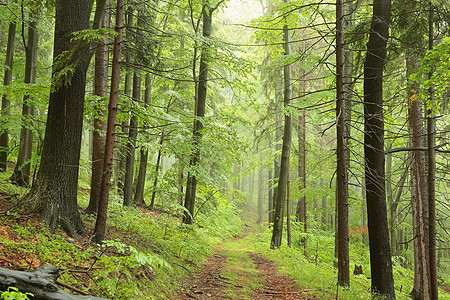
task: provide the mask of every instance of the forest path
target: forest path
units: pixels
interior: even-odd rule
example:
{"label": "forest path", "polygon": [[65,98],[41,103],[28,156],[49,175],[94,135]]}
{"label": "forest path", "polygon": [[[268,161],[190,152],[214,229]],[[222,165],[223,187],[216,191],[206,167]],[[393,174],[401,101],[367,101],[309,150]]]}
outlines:
{"label": "forest path", "polygon": [[231,239],[220,244],[215,250],[215,252],[202,267],[198,272],[196,272],[184,291],[180,295],[180,299],[256,299],[284,299],[288,300],[299,299],[317,299],[308,295],[297,286],[292,278],[279,273],[274,263],[267,259],[256,253],[253,245],[259,237],[262,231],[261,227],[256,224],[253,218],[251,220],[246,217],[246,221],[252,224],[245,231],[242,237]]}

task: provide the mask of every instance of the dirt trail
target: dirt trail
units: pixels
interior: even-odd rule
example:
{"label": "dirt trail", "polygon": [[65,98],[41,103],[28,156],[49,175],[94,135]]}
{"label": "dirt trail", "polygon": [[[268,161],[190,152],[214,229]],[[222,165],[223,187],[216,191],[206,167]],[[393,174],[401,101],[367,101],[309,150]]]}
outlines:
{"label": "dirt trail", "polygon": [[254,252],[252,246],[258,236],[257,230],[254,226],[246,231],[243,237],[225,242],[218,247],[215,252],[197,273],[193,277],[180,294],[180,299],[250,299],[254,300],[265,299],[284,299],[288,300],[299,299],[318,299],[301,290],[290,277],[280,274],[273,262]]}

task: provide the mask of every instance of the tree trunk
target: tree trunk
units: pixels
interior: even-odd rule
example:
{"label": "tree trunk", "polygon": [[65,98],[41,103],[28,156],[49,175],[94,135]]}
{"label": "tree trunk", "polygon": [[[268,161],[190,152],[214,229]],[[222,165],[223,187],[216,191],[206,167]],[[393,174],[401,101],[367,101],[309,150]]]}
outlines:
{"label": "tree trunk", "polygon": [[[268,186],[268,219],[269,223],[273,223],[273,191],[270,183]],[[268,169],[268,174],[269,180],[272,180],[273,176],[272,173],[272,169],[270,166]]]}
{"label": "tree trunk", "polygon": [[[298,165],[299,163],[298,175],[301,182],[300,190],[304,190],[306,187],[306,111],[303,111],[301,116],[299,118],[299,129],[298,133],[299,145],[299,156]],[[301,199],[297,202],[296,217],[297,221],[303,223],[304,231],[305,235],[307,232],[307,216],[306,197],[304,194]],[[305,236],[302,240],[305,256],[307,255],[307,239]],[[307,92],[304,89],[303,92]]]}
{"label": "tree trunk", "polygon": [[[118,160],[116,176],[117,176],[117,187],[119,194],[124,195],[124,191],[126,168],[126,160],[128,152],[128,143],[121,143],[117,151]],[[134,25],[134,16],[132,8],[129,6],[126,12],[126,38],[132,39],[132,29]],[[124,92],[125,96],[129,98],[132,97],[132,72],[126,72],[125,77],[124,88]],[[129,134],[129,124],[131,120],[128,113],[128,119],[124,119],[121,125],[123,138],[124,137]],[[131,60],[131,56],[130,51],[125,51],[125,61],[129,63]]]}
{"label": "tree trunk", "polygon": [[[421,151],[409,151],[411,164],[410,170],[411,182],[411,197],[413,226],[414,246],[414,285],[413,290],[410,295],[414,299],[429,299],[430,295],[429,276],[429,269],[428,265],[429,259],[428,244],[429,240],[428,233],[428,223],[427,186],[426,167],[425,152]],[[416,84],[408,82],[411,87],[408,92],[409,136],[410,147],[423,147],[425,142],[424,139],[423,117],[422,103],[414,99],[418,91]],[[406,55],[406,62],[407,76],[414,73],[418,70],[418,56],[412,51],[407,50]]]}
{"label": "tree trunk", "polygon": [[346,287],[350,285],[349,258],[349,243],[348,220],[348,186],[347,163],[347,151],[345,143],[347,139],[345,117],[347,110],[344,95],[344,19],[344,0],[336,0],[336,70],[337,76],[336,81],[337,103],[336,101],[337,147],[336,194],[337,198],[337,237],[338,241],[337,245],[338,263],[338,285]]}
{"label": "tree trunk", "polygon": [[[138,177],[137,181],[136,190],[134,201],[137,205],[145,205],[144,196],[144,192],[147,166],[148,162],[148,149],[143,146],[140,151],[140,160]],[[146,87],[144,95],[144,104],[146,107],[151,104],[151,79],[150,74],[146,74],[145,81],[145,87]]]}
{"label": "tree trunk", "polygon": [[[2,125],[2,132],[0,136],[0,172],[5,172],[7,168],[7,161],[9,150],[9,141],[8,122],[7,118],[9,117],[10,111],[10,101],[7,94],[3,94],[2,101],[2,116],[5,120]],[[12,78],[13,63],[14,53],[14,46],[16,31],[16,22],[14,19],[9,25],[8,33],[8,37],[7,48],[5,58],[5,65],[6,67],[4,75],[4,86],[10,85]]]}
{"label": "tree trunk", "polygon": [[[264,168],[261,164],[261,167],[258,173],[258,189],[257,208],[257,213],[258,217],[257,224],[260,224],[263,220],[263,202],[264,182],[264,178],[263,174],[264,172]],[[260,161],[262,164],[262,159],[260,156]]]}
{"label": "tree trunk", "polygon": [[[283,226],[284,209],[286,200],[286,192],[289,173],[289,166],[290,150],[292,135],[292,114],[289,112],[285,112],[284,131],[283,140],[280,169],[280,173],[278,181],[278,185],[277,194],[274,217],[274,223],[271,244],[271,249],[276,249],[281,246]],[[292,96],[291,69],[291,65],[289,64],[284,66],[284,108],[288,108],[290,104]],[[283,29],[284,35],[284,44],[285,56],[290,55],[290,32],[288,26],[284,25]]]}
{"label": "tree trunk", "polygon": [[[127,145],[126,157],[126,161],[124,187],[124,206],[133,206],[133,185],[134,169],[136,146],[136,140],[138,133],[138,122],[137,117],[132,111],[130,120],[129,133]],[[133,90],[132,95],[133,101],[140,102],[141,90],[141,77],[136,70],[133,77]]]}
{"label": "tree trunk", "polygon": [[[203,128],[203,119],[205,112],[207,92],[208,70],[209,56],[208,49],[208,45],[205,43],[202,48],[202,52],[200,60],[200,64],[197,91],[195,117],[193,127],[193,138],[191,154],[190,167],[194,168],[198,167],[200,160],[200,146],[202,135],[201,131]],[[192,218],[194,211],[196,193],[197,179],[197,174],[190,171],[188,174],[186,189],[185,201],[184,205],[187,211],[185,211],[183,219],[183,224],[192,224],[193,220]],[[205,39],[209,38],[211,34],[212,22],[212,14],[214,10],[210,9],[208,5],[205,5],[203,12],[203,30],[202,34]]]}
{"label": "tree trunk", "polygon": [[47,226],[54,230],[59,224],[71,236],[77,237],[77,233],[85,229],[81,220],[77,205],[77,188],[83,119],[86,78],[86,72],[90,61],[89,46],[80,42],[75,44],[71,41],[73,32],[88,29],[91,6],[91,1],[87,0],[72,1],[56,0],[56,7],[54,49],[54,61],[58,62],[58,56],[65,51],[75,50],[72,60],[66,63],[75,63],[74,69],[70,79],[71,84],[64,84],[63,80],[67,80],[67,77],[55,81],[55,74],[68,64],[54,64],[52,88],[49,102],[47,119],[40,166],[36,180],[26,198],[31,200],[33,210],[41,212],[41,217]]}
{"label": "tree trunk", "polygon": [[159,146],[155,168],[154,178],[152,195],[150,205],[150,207],[154,207],[154,201],[155,203],[157,185],[160,171],[161,167],[161,161],[162,147],[165,138],[164,131],[162,131],[161,134],[159,144]]}
{"label": "tree trunk", "polygon": [[[93,138],[92,165],[90,199],[89,204],[85,212],[88,214],[97,214],[98,208],[98,204],[100,197],[101,184],[103,173],[103,162],[106,139],[105,135],[106,127],[104,104],[104,100],[108,93],[108,69],[109,61],[108,40],[106,37],[104,40],[99,42],[95,50],[95,57],[94,94],[102,99],[96,103],[94,108],[95,112]],[[109,14],[105,13],[101,23],[101,28],[105,28],[109,27]],[[97,9],[101,9],[101,7],[97,7]]]}
{"label": "tree trunk", "polygon": [[[22,115],[22,125],[21,129],[19,151],[16,165],[10,179],[12,183],[24,187],[28,187],[31,170],[30,160],[32,155],[33,142],[32,123],[32,119],[34,115],[34,107],[29,101],[33,100],[30,95],[26,95],[23,100]],[[36,71],[38,40],[37,21],[30,21],[28,28],[28,43],[26,46],[26,62],[24,83],[28,83],[32,84],[36,82]],[[29,19],[36,18],[38,14],[32,12]]]}
{"label": "tree trunk", "polygon": [[99,205],[98,213],[94,233],[93,241],[98,243],[102,242],[105,236],[106,227],[107,211],[109,193],[111,186],[111,178],[113,162],[113,152],[115,140],[116,122],[120,80],[120,66],[122,47],[123,16],[124,14],[125,0],[117,0],[115,29],[117,33],[114,42],[114,46],[111,81],[109,105],[108,106],[108,114],[106,140],[103,164],[103,173]]}
{"label": "tree trunk", "polygon": [[391,6],[391,0],[373,0],[373,12],[369,40],[367,44],[367,55],[364,65],[364,117],[365,121],[364,142],[366,192],[371,268],[372,290],[373,294],[380,294],[389,299],[395,299],[395,294],[393,280],[387,216],[385,185],[384,130],[383,99],[383,69],[387,50],[386,46],[389,35],[389,25]]}
{"label": "tree trunk", "polygon": [[[436,159],[435,156],[435,122],[433,108],[435,99],[433,86],[428,90],[429,96],[430,104],[427,110],[427,137],[428,159],[428,212],[429,230],[428,239],[429,237],[428,246],[429,259],[430,293],[430,300],[438,300],[438,286],[436,260],[436,208],[435,185]],[[433,41],[434,29],[433,31],[434,7],[430,1],[429,10],[430,8],[429,17],[429,24],[428,45],[429,50],[433,50]],[[429,78],[432,78],[432,73],[430,71]]]}
{"label": "tree trunk", "polygon": [[288,247],[291,247],[291,210],[290,205],[291,207],[290,194],[290,181],[288,178],[287,183],[287,188],[286,205],[287,227],[286,225],[287,236],[287,243]]}
{"label": "tree trunk", "polygon": [[72,295],[59,288],[56,282],[58,277],[60,276],[59,269],[49,265],[44,265],[31,272],[18,271],[2,268],[0,268],[0,276],[2,280],[0,283],[0,291],[6,291],[11,286],[18,288],[23,293],[32,293],[33,295],[32,299],[41,300],[106,300],[108,299],[91,296],[86,296]]}

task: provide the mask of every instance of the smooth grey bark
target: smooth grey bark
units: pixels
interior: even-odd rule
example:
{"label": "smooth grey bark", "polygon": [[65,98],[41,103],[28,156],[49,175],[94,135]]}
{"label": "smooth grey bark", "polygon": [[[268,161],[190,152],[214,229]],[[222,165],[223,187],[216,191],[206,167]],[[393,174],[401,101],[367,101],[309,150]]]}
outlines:
{"label": "smooth grey bark", "polygon": [[162,165],[161,161],[162,155],[162,148],[165,138],[165,134],[162,130],[159,143],[159,147],[156,161],[153,185],[152,197],[151,198],[150,207],[154,207],[154,202],[155,202],[157,186],[160,170],[162,170]]}
{"label": "smooth grey bark", "polygon": [[[1,114],[5,121],[2,125],[2,132],[0,136],[0,172],[5,172],[7,169],[7,161],[9,150],[9,132],[7,126],[7,119],[10,114],[10,101],[6,92],[2,97],[2,107]],[[13,62],[14,54],[14,46],[16,31],[16,21],[14,20],[9,24],[8,33],[8,37],[7,48],[5,58],[5,65],[6,67],[4,75],[4,81],[3,83],[5,87],[10,84],[12,79]]]}
{"label": "smooth grey bark", "polygon": [[385,189],[384,127],[383,98],[383,70],[387,50],[386,46],[389,35],[389,25],[391,13],[391,0],[374,0],[369,40],[367,44],[367,54],[364,66],[364,144],[366,191],[370,257],[371,267],[372,293],[380,294],[388,299],[395,299],[395,295],[390,248]]}
{"label": "smooth grey bark", "polygon": [[[144,198],[144,194],[147,165],[148,163],[148,149],[143,146],[140,151],[140,160],[138,176],[134,201],[138,205],[144,205],[145,203]],[[150,74],[147,73],[145,77],[145,85],[144,100],[144,104],[146,107],[151,104],[151,79]]]}
{"label": "smooth grey bark", "polygon": [[[34,107],[29,102],[33,99],[29,94],[23,97],[22,116],[22,122],[20,138],[19,151],[16,165],[10,179],[11,182],[22,187],[28,187],[29,185],[31,169],[31,165],[30,161],[32,154],[33,143],[32,120],[34,116]],[[38,39],[37,22],[34,20],[28,23],[28,43],[25,47],[26,51],[26,59],[24,83],[32,84],[36,82],[36,69],[37,59]],[[32,11],[30,18],[37,18],[37,13]]]}
{"label": "smooth grey bark", "polygon": [[[290,150],[292,135],[292,115],[289,111],[285,111],[284,124],[284,129],[282,151],[281,155],[280,172],[278,182],[277,194],[274,217],[274,223],[270,249],[276,249],[281,246],[283,227],[283,221],[286,198],[287,183],[289,174],[289,166]],[[292,97],[291,64],[286,64],[283,69],[284,77],[284,108],[288,110]],[[284,41],[284,55],[290,55],[290,31],[288,25],[283,25]]]}
{"label": "smooth grey bark", "polygon": [[[207,92],[208,72],[209,57],[208,46],[206,43],[202,47],[202,51],[200,61],[198,81],[196,97],[195,113],[195,117],[193,125],[193,140],[192,144],[191,157],[189,165],[193,171],[188,173],[184,206],[186,210],[183,217],[183,224],[193,224],[193,219],[197,182],[197,177],[195,169],[198,168],[200,161],[202,132],[203,126],[203,118],[205,114]],[[211,36],[212,22],[212,14],[215,9],[210,8],[208,4],[205,4],[203,11],[203,23],[202,34],[205,39],[207,39]]]}

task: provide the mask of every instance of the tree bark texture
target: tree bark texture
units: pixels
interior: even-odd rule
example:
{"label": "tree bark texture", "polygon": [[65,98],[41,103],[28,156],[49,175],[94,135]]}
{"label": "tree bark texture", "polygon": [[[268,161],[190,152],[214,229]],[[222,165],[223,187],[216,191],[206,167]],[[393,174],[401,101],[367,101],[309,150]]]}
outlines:
{"label": "tree bark texture", "polygon": [[[30,95],[26,95],[23,100],[22,113],[22,122],[18,158],[14,170],[10,179],[13,183],[23,187],[29,187],[29,182],[31,170],[31,163],[28,161],[31,159],[33,144],[32,119],[34,115],[34,107],[28,102],[33,99]],[[37,22],[33,21],[28,24],[28,43],[26,46],[26,59],[24,83],[29,83],[31,84],[36,82],[36,67],[37,59],[38,39]],[[33,18],[37,17],[35,12],[31,14]]]}
{"label": "tree bark texture", "polygon": [[[128,143],[121,143],[117,150],[118,152],[117,176],[117,186],[118,192],[124,196],[124,190],[126,169],[126,165],[127,149]],[[134,16],[133,11],[130,5],[126,11],[125,19],[126,25],[126,39],[132,39],[132,29],[134,25]],[[124,91],[125,96],[129,98],[132,97],[132,72],[126,72],[125,76]],[[124,136],[129,135],[129,127],[130,119],[123,119],[121,126],[122,130],[121,135]],[[131,62],[131,55],[130,51],[126,51],[124,56],[125,58],[125,62]]]}
{"label": "tree bark texture", "polygon": [[[430,297],[431,300],[438,300],[438,286],[436,260],[436,213],[435,178],[436,167],[435,148],[435,123],[433,107],[435,99],[434,90],[432,86],[428,91],[430,99],[430,106],[427,111],[427,135],[428,157],[428,210],[429,232],[428,251],[429,255]],[[434,16],[434,8],[432,3],[430,1],[429,8],[429,16],[428,49],[433,50],[433,38],[434,32],[433,28]],[[433,75],[430,71],[429,78]]]}
{"label": "tree bark texture", "polygon": [[387,217],[385,186],[384,130],[383,97],[383,69],[387,50],[386,46],[389,35],[389,27],[391,4],[391,0],[373,0],[373,11],[369,39],[367,46],[367,54],[364,66],[364,144],[365,166],[366,192],[371,267],[372,293],[384,295],[388,299],[395,299],[395,293],[394,289]]}
{"label": "tree bark texture", "polygon": [[[72,41],[73,33],[77,31],[88,29],[91,6],[91,0],[68,1],[58,0],[56,6],[54,45],[54,62],[62,52],[74,50],[74,54],[70,63],[74,63],[74,69],[70,79],[70,84],[52,81],[53,89],[50,95],[47,119],[40,166],[37,177],[27,197],[35,211],[41,212],[41,217],[47,226],[54,230],[59,224],[70,236],[77,236],[77,232],[84,230],[84,226],[79,215],[77,203],[77,188],[83,119],[86,73],[90,58],[88,45],[81,41]],[[66,66],[66,61],[62,65],[55,64],[53,72],[58,72],[60,68]]]}
{"label": "tree bark texture", "polygon": [[[108,40],[106,37],[104,40],[99,42],[95,50],[94,71],[94,94],[100,98],[99,102],[96,103],[94,108],[95,112],[93,137],[92,168],[90,198],[89,204],[86,210],[86,213],[91,214],[97,214],[101,188],[101,183],[103,175],[103,163],[104,151],[106,140],[105,132],[106,130],[105,112],[104,105],[105,99],[108,94],[108,69],[109,61]],[[110,27],[108,23],[109,15],[104,13],[101,23],[101,27],[104,28]]]}
{"label": "tree bark texture", "polygon": [[[428,207],[427,184],[425,151],[409,151],[410,158],[411,196],[414,245],[414,285],[413,290],[410,295],[414,299],[429,299],[430,295],[429,276],[429,253],[428,244],[429,238],[428,233]],[[423,112],[421,101],[414,100],[418,91],[416,83],[408,83],[411,87],[408,91],[409,143],[411,147],[423,147],[425,143],[424,135]],[[412,51],[407,49],[406,56],[407,79],[412,74],[418,70],[418,56]]]}
{"label": "tree bark texture", "polygon": [[114,42],[114,46],[112,68],[110,94],[108,109],[108,114],[106,140],[103,164],[103,173],[98,211],[93,240],[98,243],[102,242],[105,236],[109,193],[111,186],[111,179],[113,163],[113,153],[115,141],[116,122],[120,80],[120,67],[122,47],[123,16],[124,14],[125,0],[117,0],[116,13],[116,20],[115,29],[117,33]]}
{"label": "tree bark texture", "polygon": [[90,300],[105,300],[107,299],[91,296],[84,296],[72,295],[59,288],[56,281],[59,276],[59,270],[53,266],[45,265],[31,272],[18,271],[0,268],[0,290],[5,291],[12,286],[18,288],[23,293],[31,293],[34,295],[31,299],[42,300],[79,300],[83,299]]}
{"label": "tree bark texture", "polygon": [[[286,198],[287,183],[289,176],[289,167],[290,149],[292,137],[292,114],[289,112],[285,112],[284,129],[282,150],[281,157],[280,172],[278,181],[277,196],[274,217],[274,223],[271,244],[271,249],[276,249],[281,246],[283,227],[283,221]],[[289,64],[284,66],[284,108],[287,109],[290,104],[292,96],[291,65]],[[283,29],[284,35],[284,47],[285,55],[290,55],[290,32],[288,26],[284,25]]]}
{"label": "tree bark texture", "polygon": [[[9,139],[8,122],[7,118],[9,117],[10,111],[10,101],[7,94],[3,94],[2,99],[2,117],[4,120],[2,123],[2,132],[0,136],[0,172],[5,172],[7,168],[7,161],[9,150]],[[4,86],[10,85],[12,78],[13,63],[14,53],[14,46],[16,31],[16,21],[14,20],[9,24],[8,33],[8,37],[7,48],[5,58],[5,65],[6,67],[4,75]]]}
{"label": "tree bark texture", "polygon": [[347,110],[344,94],[344,27],[344,0],[336,0],[336,74],[336,86],[337,97],[336,108],[337,142],[336,195],[337,197],[337,237],[338,241],[337,245],[338,263],[338,284],[341,286],[350,286],[349,256],[348,208],[348,176],[347,172],[346,125],[345,119]]}
{"label": "tree bark texture", "polygon": [[[202,135],[201,131],[203,128],[203,118],[205,114],[206,101],[207,95],[208,67],[209,60],[208,47],[205,43],[202,48],[202,52],[200,62],[195,110],[195,117],[193,127],[193,135],[192,150],[190,164],[191,169],[188,174],[186,189],[185,200],[184,205],[187,211],[185,213],[183,219],[183,223],[188,224],[194,223],[192,218],[194,211],[196,192],[197,180],[196,169],[198,168],[200,160],[200,146]],[[213,10],[206,5],[203,11],[203,23],[202,34],[205,39],[207,39],[211,36],[212,20],[212,16]]]}

